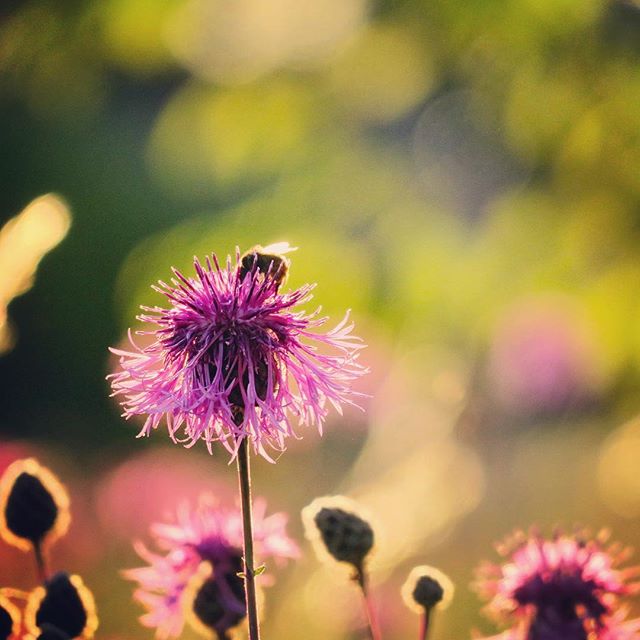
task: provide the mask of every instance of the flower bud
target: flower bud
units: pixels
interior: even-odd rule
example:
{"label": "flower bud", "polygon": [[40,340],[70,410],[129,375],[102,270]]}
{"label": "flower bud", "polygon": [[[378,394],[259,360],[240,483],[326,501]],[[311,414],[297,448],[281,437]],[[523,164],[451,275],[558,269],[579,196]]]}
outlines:
{"label": "flower bud", "polygon": [[0,535],[7,542],[24,550],[29,550],[32,546],[41,546],[45,540],[50,541],[66,533],[69,523],[69,499],[65,489],[53,474],[34,459],[17,460],[9,466],[0,480]]}
{"label": "flower bud", "polygon": [[338,508],[323,508],[315,515],[315,522],[321,534],[324,543],[328,551],[336,560],[349,563],[357,567],[361,566],[366,556],[372,548],[374,540],[374,534],[369,524],[358,516]]}
{"label": "flower bud", "polygon": [[406,605],[411,609],[419,613],[430,610],[435,607],[446,608],[453,597],[454,587],[452,582],[444,573],[433,567],[423,565],[414,568],[402,588],[402,594]]}
{"label": "flower bud", "polygon": [[442,601],[444,594],[444,590],[440,583],[430,576],[421,576],[418,580],[413,591],[412,596],[415,602],[425,608],[429,609]]}
{"label": "flower bud", "polygon": [[322,548],[335,560],[353,565],[359,572],[363,567],[364,561],[374,545],[374,534],[371,525],[362,517],[356,513],[360,510],[356,503],[343,496],[317,498],[303,510],[303,516],[307,537],[311,539],[320,555],[323,555]]}
{"label": "flower bud", "polygon": [[98,625],[93,596],[83,583],[80,577],[75,575],[71,576],[64,572],[59,572],[46,582],[45,587],[40,587],[33,591],[27,604],[27,624],[31,629],[38,628],[42,631],[46,625],[51,626],[73,638],[91,638]]}
{"label": "flower bud", "polygon": [[20,625],[20,615],[18,609],[7,599],[1,596],[0,597],[0,640],[7,640],[13,635],[17,636]]}

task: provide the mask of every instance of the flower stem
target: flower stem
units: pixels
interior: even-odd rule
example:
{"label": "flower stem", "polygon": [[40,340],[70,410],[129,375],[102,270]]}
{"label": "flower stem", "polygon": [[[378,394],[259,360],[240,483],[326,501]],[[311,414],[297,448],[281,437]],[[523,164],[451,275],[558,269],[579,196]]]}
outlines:
{"label": "flower stem", "polygon": [[368,624],[370,635],[372,640],[382,640],[381,632],[375,609],[369,592],[367,575],[363,567],[357,567],[356,572],[355,579],[359,586],[363,596],[363,602]]}
{"label": "flower stem", "polygon": [[33,546],[37,569],[38,578],[40,582],[44,584],[48,580],[49,574],[46,559],[43,551],[42,546],[39,542],[35,542]]}
{"label": "flower stem", "polygon": [[419,640],[427,640],[429,632],[430,624],[430,618],[431,608],[425,608],[423,616],[422,616],[420,633]]}
{"label": "flower stem", "polygon": [[250,640],[260,640],[256,595],[253,550],[253,534],[251,488],[248,442],[246,436],[240,443],[237,456],[237,464],[243,526],[243,553],[245,593]]}

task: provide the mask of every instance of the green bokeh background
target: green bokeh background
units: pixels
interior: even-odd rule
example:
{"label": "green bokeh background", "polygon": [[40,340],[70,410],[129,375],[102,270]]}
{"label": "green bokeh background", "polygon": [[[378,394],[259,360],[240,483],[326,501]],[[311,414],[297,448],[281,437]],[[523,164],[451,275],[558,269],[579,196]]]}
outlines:
{"label": "green bokeh background", "polygon": [[[120,540],[97,515],[102,488],[124,462],[155,455],[204,470],[196,484],[234,487],[234,475],[224,455],[172,448],[160,431],[144,442],[134,440],[135,426],[122,422],[104,378],[113,365],[106,347],[120,343],[140,304],[161,303],[148,286],[175,265],[188,271],[192,258],[286,239],[295,247],[290,286],[317,281],[316,299],[336,322],[348,307],[370,347],[363,358],[372,368],[365,411],[332,420],[322,441],[311,431],[273,466],[256,462],[257,492],[291,515],[291,532],[302,537],[299,510],[319,494],[345,492],[367,503],[384,529],[373,577],[387,639],[417,635],[417,622],[401,604],[397,590],[413,564],[428,562],[450,573],[459,588],[453,606],[435,622],[434,640],[469,637],[471,628],[491,631],[468,584],[475,564],[493,555],[491,544],[516,526],[611,526],[623,543],[637,544],[640,531],[640,428],[633,422],[640,404],[640,6],[630,0],[313,1],[205,0],[12,1],[0,7],[0,218],[5,223],[41,193],[56,192],[68,201],[73,218],[69,235],[40,264],[33,288],[8,307],[16,345],[0,357],[0,434],[7,461],[21,448],[35,452],[64,477],[86,516],[74,535],[97,541],[99,551],[63,557],[94,589],[101,613],[100,639],[152,637],[134,620],[139,611],[117,569],[137,562],[125,535]],[[320,566],[304,542],[305,559],[281,572],[267,595],[265,638],[362,638],[356,599],[344,577]],[[18,555],[9,551],[0,580],[29,584]],[[164,485],[150,473],[134,489],[152,503]]]}

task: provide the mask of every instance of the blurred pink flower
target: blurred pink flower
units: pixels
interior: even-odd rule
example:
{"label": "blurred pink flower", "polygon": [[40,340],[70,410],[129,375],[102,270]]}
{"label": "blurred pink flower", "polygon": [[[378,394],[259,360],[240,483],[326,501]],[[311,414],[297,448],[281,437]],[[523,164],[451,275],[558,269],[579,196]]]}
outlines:
{"label": "blurred pink flower", "polygon": [[[96,489],[94,500],[98,517],[109,538],[128,542],[133,537],[144,535],[150,522],[164,517],[175,510],[175,505],[183,501],[196,501],[203,488],[203,477],[207,478],[207,488],[222,501],[231,500],[237,488],[217,476],[208,456],[191,456],[168,446],[152,449],[126,460],[112,470],[101,480]],[[147,489],[149,478],[153,478],[153,490]]]}
{"label": "blurred pink flower", "polygon": [[498,400],[508,409],[527,412],[546,411],[557,411],[571,402],[583,401],[590,396],[597,387],[598,381],[592,342],[584,320],[576,311],[568,300],[553,297],[541,298],[523,300],[507,313],[499,325],[492,344],[489,361],[489,373],[491,382]]}
{"label": "blurred pink flower", "polygon": [[[196,258],[194,265],[197,277],[186,277],[176,270],[170,284],[162,282],[155,289],[169,299],[172,308],[142,308],[149,313],[139,316],[139,320],[159,327],[139,334],[152,334],[156,341],[140,349],[130,336],[134,351],[111,349],[120,359],[121,370],[110,376],[114,395],[123,395],[124,416],[147,415],[140,435],[147,435],[165,419],[171,439],[189,446],[203,438],[210,451],[212,442],[219,441],[234,455],[243,438],[249,438],[256,452],[269,459],[266,444],[282,452],[287,437],[294,435],[295,426],[314,424],[321,428],[331,404],[339,411],[342,404],[353,402],[354,393],[349,385],[366,370],[356,361],[362,342],[351,334],[353,327],[347,316],[333,329],[325,333],[315,332],[327,319],[316,312],[310,315],[294,308],[310,300],[313,286],[307,285],[286,294],[278,292],[290,264],[285,256],[257,247],[242,258],[237,251],[235,265],[229,256],[225,266],[221,268],[215,254],[202,265]],[[276,248],[288,252],[288,244]],[[330,353],[320,353],[319,347],[326,348]]]}
{"label": "blurred pink flower", "polygon": [[499,620],[514,625],[510,630],[491,638],[498,640],[627,640],[639,638],[640,620],[625,621],[626,610],[621,598],[638,593],[638,583],[632,581],[640,572],[640,567],[618,568],[628,558],[629,552],[618,545],[606,545],[606,533],[591,539],[583,533],[572,535],[558,533],[551,539],[545,539],[535,531],[528,536],[517,531],[512,538],[499,547],[499,552],[507,559],[502,565],[486,564],[479,569],[476,586],[480,594],[489,601],[485,610]]}
{"label": "blurred pink flower", "polygon": [[[160,553],[151,551],[139,542],[134,547],[148,566],[124,571],[124,576],[139,583],[133,596],[146,607],[147,611],[141,618],[141,624],[156,629],[156,636],[161,639],[179,636],[188,617],[198,616],[198,598],[202,592],[211,596],[211,589],[215,588],[216,608],[216,621],[208,620],[208,627],[215,629],[223,638],[225,632],[243,619],[245,615],[243,580],[236,575],[242,568],[242,521],[240,511],[223,509],[205,497],[199,501],[197,508],[191,510],[185,502],[178,511],[175,522],[153,524],[151,532]],[[255,503],[254,520],[254,540],[256,553],[261,560],[272,557],[278,560],[298,557],[298,545],[286,535],[287,516],[281,512],[266,517],[266,502],[259,500]],[[201,581],[203,563],[209,570],[203,575],[209,580]]]}

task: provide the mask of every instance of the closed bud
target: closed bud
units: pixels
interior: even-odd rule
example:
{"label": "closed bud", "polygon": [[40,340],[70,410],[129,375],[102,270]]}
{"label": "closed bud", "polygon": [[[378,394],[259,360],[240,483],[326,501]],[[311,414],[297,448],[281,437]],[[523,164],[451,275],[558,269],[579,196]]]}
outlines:
{"label": "closed bud", "polygon": [[69,524],[69,500],[66,490],[54,475],[34,459],[17,460],[8,467],[0,480],[0,535],[7,542],[24,550],[28,550],[32,546],[40,546],[46,541],[51,541],[66,532]]}
{"label": "closed bud", "polygon": [[75,575],[71,576],[64,572],[59,572],[47,581],[44,587],[40,587],[33,591],[27,603],[27,624],[30,628],[44,630],[45,626],[54,627],[71,638],[91,638],[98,625],[93,596],[83,583],[80,577]]}
{"label": "closed bud", "polygon": [[368,523],[356,515],[337,508],[323,508],[315,515],[315,522],[321,534],[324,543],[328,551],[336,560],[349,563],[357,567],[361,566],[366,556],[372,548],[374,540],[373,531]]}
{"label": "closed bud", "polygon": [[425,608],[431,608],[443,600],[444,590],[442,586],[437,580],[430,576],[421,576],[418,580],[412,594],[414,601]]}
{"label": "closed bud", "polygon": [[358,571],[362,570],[365,559],[372,549],[374,544],[374,533],[370,523],[358,514],[359,506],[347,498],[340,496],[325,498],[318,498],[302,511],[308,538],[321,544],[331,557],[338,561],[353,565]]}
{"label": "closed bud", "polygon": [[402,588],[402,594],[405,602],[409,608],[419,613],[429,611],[435,607],[440,608],[446,608],[453,597],[454,587],[450,579],[441,571],[433,567],[423,565],[414,568]]}
{"label": "closed bud", "polygon": [[18,609],[7,599],[1,596],[0,597],[0,640],[7,640],[13,635],[17,636],[20,625],[20,615]]}

